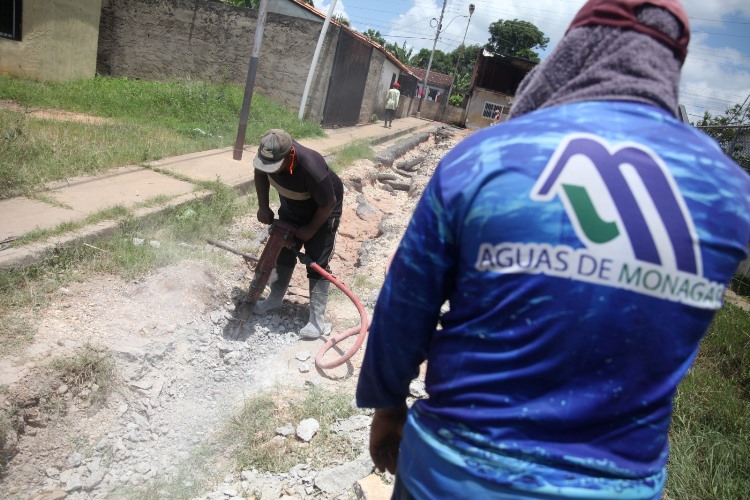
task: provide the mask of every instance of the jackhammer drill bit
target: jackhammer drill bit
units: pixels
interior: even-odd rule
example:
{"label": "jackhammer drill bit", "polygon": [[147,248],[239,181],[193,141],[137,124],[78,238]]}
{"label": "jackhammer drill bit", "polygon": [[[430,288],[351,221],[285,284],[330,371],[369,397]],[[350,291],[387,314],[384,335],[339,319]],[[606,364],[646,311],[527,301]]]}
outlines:
{"label": "jackhammer drill bit", "polygon": [[246,262],[255,262],[257,263],[259,259],[256,257],[246,253],[244,253],[230,246],[225,243],[210,239],[205,240],[210,244],[219,248],[221,248],[235,254],[243,257]]}
{"label": "jackhammer drill bit", "polygon": [[277,220],[272,225],[268,239],[261,255],[256,264],[254,277],[250,287],[248,300],[239,304],[235,312],[234,323],[230,329],[229,336],[233,339],[239,338],[245,323],[250,317],[255,306],[263,291],[276,264],[277,259],[283,248],[292,249],[296,243],[295,236],[297,227],[291,224]]}

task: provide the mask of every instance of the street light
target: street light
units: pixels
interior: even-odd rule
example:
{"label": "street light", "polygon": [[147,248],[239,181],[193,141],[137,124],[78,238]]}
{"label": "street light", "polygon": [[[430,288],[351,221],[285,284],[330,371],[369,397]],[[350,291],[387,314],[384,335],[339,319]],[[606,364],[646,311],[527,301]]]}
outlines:
{"label": "street light", "polygon": [[425,76],[422,87],[422,94],[420,98],[416,114],[417,118],[421,118],[421,109],[425,96],[427,92],[427,85],[437,42],[441,31],[443,18],[447,2],[447,0],[444,0],[439,19],[437,24],[437,28],[435,37]]}
{"label": "street light", "polygon": [[[441,24],[439,28],[440,33],[447,30],[447,29],[453,21],[454,21],[459,18],[466,18],[471,16],[463,15],[457,15],[443,27]],[[433,26],[433,21],[437,23],[437,18],[432,18],[430,22],[430,26],[432,27],[436,27],[437,26]],[[473,7],[473,4],[471,4],[471,7]]]}
{"label": "street light", "polygon": [[[444,103],[443,108],[441,115],[441,122],[443,118],[448,105],[448,101],[451,95],[455,81],[457,77],[458,70],[463,52],[463,51],[458,54],[456,66],[454,70],[453,80],[452,81]],[[472,16],[475,10],[475,5],[470,3],[469,8],[469,14],[465,32],[462,42],[461,47],[463,47],[465,52],[465,41]],[[465,15],[460,17],[466,17]]]}

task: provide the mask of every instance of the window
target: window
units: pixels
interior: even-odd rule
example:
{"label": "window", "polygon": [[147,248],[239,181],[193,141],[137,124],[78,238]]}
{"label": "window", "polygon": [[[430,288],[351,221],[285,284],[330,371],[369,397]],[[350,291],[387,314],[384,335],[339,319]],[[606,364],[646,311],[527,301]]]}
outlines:
{"label": "window", "polygon": [[489,119],[494,119],[495,114],[496,110],[499,110],[501,114],[504,113],[504,106],[490,102],[486,102],[483,111],[482,116]]}
{"label": "window", "polygon": [[22,0],[0,0],[0,37],[20,41],[21,37],[22,3]]}

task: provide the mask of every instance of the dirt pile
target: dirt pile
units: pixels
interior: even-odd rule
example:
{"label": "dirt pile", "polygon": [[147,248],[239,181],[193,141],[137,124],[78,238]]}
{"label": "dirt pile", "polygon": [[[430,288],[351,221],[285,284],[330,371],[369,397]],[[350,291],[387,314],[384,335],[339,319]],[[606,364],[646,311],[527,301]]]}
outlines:
{"label": "dirt pile", "polygon": [[[303,265],[297,265],[283,308],[265,316],[250,319],[240,340],[227,340],[222,334],[234,308],[234,297],[249,286],[252,275],[240,259],[229,256],[230,265],[213,264],[213,260],[184,262],[157,270],[138,280],[126,281],[114,276],[101,276],[61,289],[38,319],[38,336],[21,355],[0,360],[0,382],[10,389],[0,396],[0,406],[15,418],[5,440],[13,455],[1,480],[0,489],[6,498],[92,498],[142,496],[146,489],[157,496],[183,496],[206,498],[347,498],[355,494],[354,483],[373,472],[367,451],[369,420],[366,411],[336,425],[336,431],[347,435],[359,459],[314,470],[302,462],[283,475],[237,469],[217,438],[247,398],[280,384],[293,392],[320,385],[353,395],[362,350],[347,364],[325,372],[314,367],[314,355],[326,339],[302,342],[296,333],[307,321],[307,282]],[[370,315],[390,260],[422,190],[440,159],[461,137],[450,132],[435,136],[387,168],[362,159],[341,175],[346,187],[345,206],[331,271],[357,294]],[[42,376],[50,360],[87,345],[112,353],[119,383],[103,405],[88,405],[87,398],[64,391],[60,382]],[[232,228],[228,244],[244,250],[258,246],[268,232],[250,213]],[[356,309],[342,292],[334,292],[327,313],[337,333],[360,323]],[[55,408],[40,403],[55,394]],[[207,245],[205,252],[226,252]],[[417,382],[414,396],[424,396]],[[301,439],[293,433],[278,439]]]}

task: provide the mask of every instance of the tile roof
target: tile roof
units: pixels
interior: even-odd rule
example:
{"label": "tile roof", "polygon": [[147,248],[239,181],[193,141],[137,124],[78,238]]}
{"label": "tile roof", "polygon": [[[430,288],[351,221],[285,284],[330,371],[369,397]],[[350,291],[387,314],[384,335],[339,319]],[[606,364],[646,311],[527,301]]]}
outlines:
{"label": "tile roof", "polygon": [[[444,88],[449,88],[453,82],[453,76],[447,75],[431,70],[430,72],[428,85]],[[414,74],[421,81],[423,81],[427,70],[410,66],[407,66],[410,72]]]}

